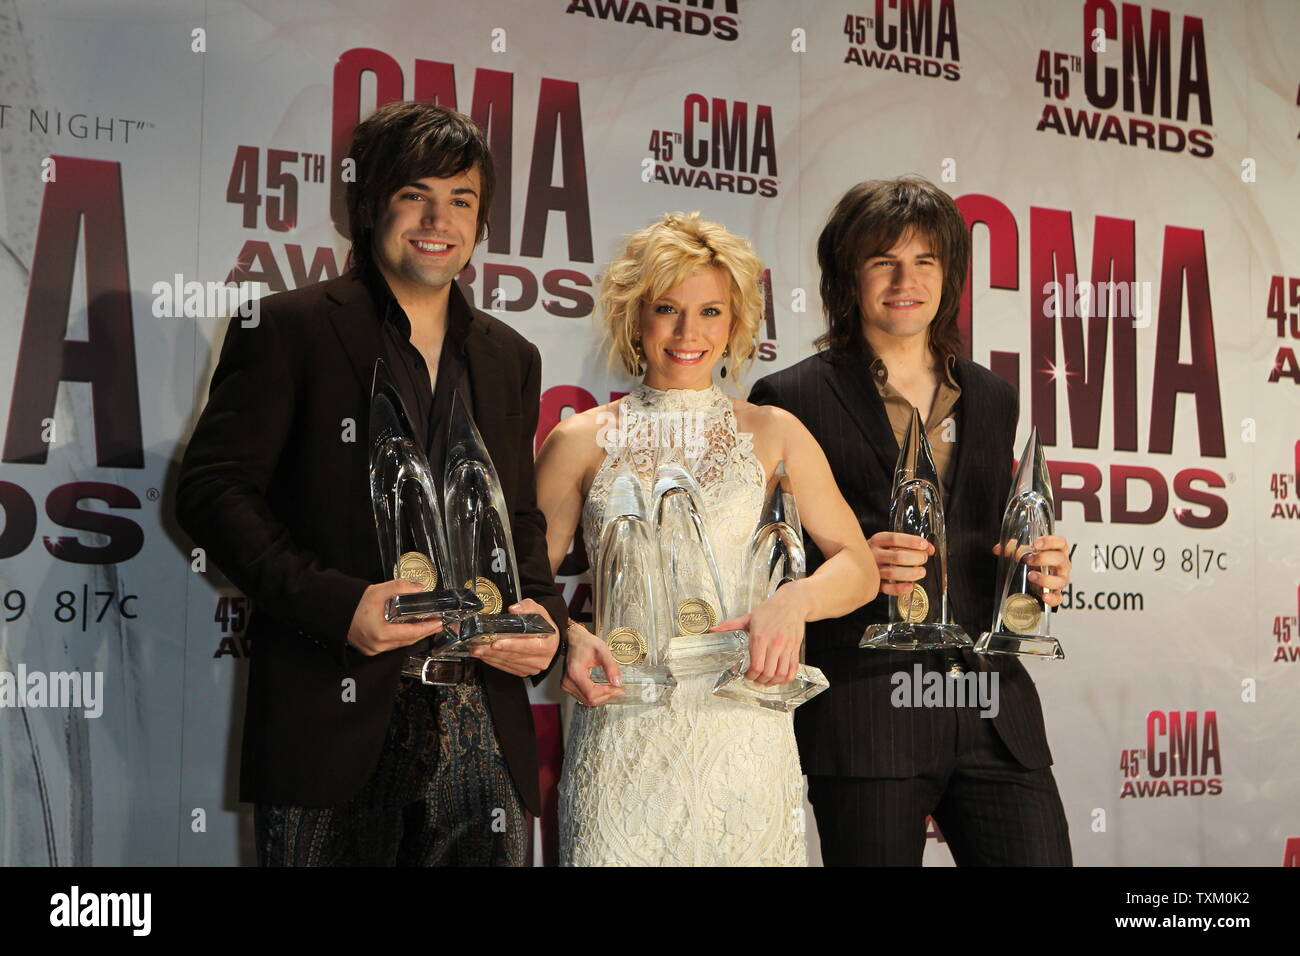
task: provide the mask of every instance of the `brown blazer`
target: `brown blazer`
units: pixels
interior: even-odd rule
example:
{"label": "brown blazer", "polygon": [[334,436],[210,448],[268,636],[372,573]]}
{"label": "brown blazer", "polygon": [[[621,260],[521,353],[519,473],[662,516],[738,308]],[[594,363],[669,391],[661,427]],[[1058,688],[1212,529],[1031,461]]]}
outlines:
{"label": "brown blazer", "polygon": [[[259,325],[249,329],[232,319],[211,384],[209,398],[182,460],[177,501],[177,519],[217,567],[252,600],[250,666],[240,784],[241,801],[320,807],[342,803],[357,794],[375,768],[393,708],[404,650],[367,657],[345,647],[352,615],[367,585],[390,578],[381,566],[368,486],[368,408],[373,366],[382,353],[380,320],[363,282],[352,271],[342,277],[261,299]],[[568,615],[548,565],[544,517],[535,504],[533,453],[541,379],[539,350],[509,326],[473,308],[465,356],[477,422],[501,480],[511,521],[523,595],[544,605],[562,632]],[[524,804],[535,814],[541,809],[532,713],[523,679],[481,664],[482,677],[501,748]],[[355,702],[344,702],[344,679],[355,679]]]}

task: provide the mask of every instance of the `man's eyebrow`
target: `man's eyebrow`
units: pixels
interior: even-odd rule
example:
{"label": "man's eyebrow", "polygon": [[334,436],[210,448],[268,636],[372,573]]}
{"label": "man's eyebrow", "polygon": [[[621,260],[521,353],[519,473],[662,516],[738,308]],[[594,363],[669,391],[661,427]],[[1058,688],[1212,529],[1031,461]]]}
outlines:
{"label": "man's eyebrow", "polygon": [[[426,194],[430,192],[430,188],[422,183],[418,182],[411,182],[402,186],[399,191],[409,189],[414,189]],[[478,198],[478,192],[470,187],[456,187],[451,190],[452,195],[463,195],[468,194]]]}

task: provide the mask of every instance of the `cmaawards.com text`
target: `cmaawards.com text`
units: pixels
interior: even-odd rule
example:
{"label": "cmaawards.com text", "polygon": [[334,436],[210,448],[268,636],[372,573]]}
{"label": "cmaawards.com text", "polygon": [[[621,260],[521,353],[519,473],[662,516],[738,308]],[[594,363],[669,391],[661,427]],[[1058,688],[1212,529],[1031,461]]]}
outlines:
{"label": "cmaawards.com text", "polygon": [[697,36],[712,36],[718,40],[733,41],[739,37],[738,0],[660,0],[654,3],[643,0],[568,0],[565,13],[585,15],[590,18],[642,26]]}

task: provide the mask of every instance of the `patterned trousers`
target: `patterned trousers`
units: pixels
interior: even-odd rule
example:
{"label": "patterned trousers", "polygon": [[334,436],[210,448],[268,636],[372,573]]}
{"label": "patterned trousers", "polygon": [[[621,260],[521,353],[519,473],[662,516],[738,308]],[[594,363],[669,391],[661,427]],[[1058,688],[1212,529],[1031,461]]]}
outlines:
{"label": "patterned trousers", "polygon": [[351,800],[328,809],[256,804],[254,818],[258,863],[263,866],[521,866],[525,863],[531,827],[497,743],[493,725],[476,669],[474,680],[456,686],[428,686],[403,678],[376,770],[360,792]]}

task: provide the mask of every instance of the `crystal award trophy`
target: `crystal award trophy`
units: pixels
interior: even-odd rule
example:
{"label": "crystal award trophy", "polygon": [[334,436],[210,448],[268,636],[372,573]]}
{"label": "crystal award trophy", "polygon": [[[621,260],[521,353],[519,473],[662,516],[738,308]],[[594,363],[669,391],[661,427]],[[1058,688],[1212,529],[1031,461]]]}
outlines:
{"label": "crystal award trophy", "polygon": [[518,572],[510,531],[510,520],[499,478],[477,427],[457,394],[451,407],[443,492],[443,501],[451,579],[474,594],[482,608],[459,622],[457,648],[489,644],[502,637],[546,637],[555,631],[542,614],[512,614],[504,611],[522,598]]}
{"label": "crystal award trophy", "polygon": [[[639,478],[628,469],[617,474],[611,484],[605,509],[606,521],[602,531],[595,568],[594,593],[594,626],[618,664],[625,695],[608,701],[606,706],[621,704],[667,704],[676,682],[663,660],[661,636],[671,633],[667,628],[668,610],[659,563],[659,553],[649,523],[645,494]],[[592,683],[609,684],[603,667],[596,666],[591,672]]]}
{"label": "crystal award trophy", "polygon": [[678,464],[662,464],[657,468],[653,496],[653,520],[661,567],[668,596],[672,638],[668,652],[668,662],[675,674],[727,669],[745,655],[746,637],[735,631],[708,633],[724,617],[720,616],[726,604],[722,582],[703,522],[701,491],[691,475]]}
{"label": "crystal award trophy", "polygon": [[[801,524],[785,467],[782,461],[776,468],[762,513],[750,542],[746,569],[741,578],[736,605],[739,613],[755,607],[786,583],[803,578],[806,572],[806,561]],[[827,688],[830,684],[818,668],[801,664],[793,680],[782,685],[764,686],[745,679],[744,674],[750,664],[748,653],[719,677],[713,691],[715,695],[787,713]]]}
{"label": "crystal award trophy", "polygon": [[[369,476],[372,506],[382,564],[394,578],[404,578],[421,586],[424,590],[393,596],[385,603],[385,619],[390,622],[418,622],[438,619],[448,623],[464,620],[483,606],[472,591],[448,586],[451,580],[441,510],[427,460],[415,438],[403,401],[382,359],[375,363],[369,418],[370,462]],[[449,649],[458,639],[446,629],[409,648],[404,672],[432,683],[456,683],[455,667],[437,667],[433,664],[448,664],[458,656]],[[453,676],[447,680],[431,680],[435,672]]]}
{"label": "crystal award trophy", "polygon": [[1050,615],[1041,595],[1041,588],[1029,580],[1032,544],[1037,538],[1054,533],[1054,505],[1050,479],[1037,429],[1033,428],[1023,450],[1004,515],[1001,531],[1001,552],[998,566],[995,619],[991,630],[982,634],[975,647],[976,653],[1032,656],[1061,660],[1065,656],[1058,640],[1050,636]]}
{"label": "crystal award trophy", "polygon": [[972,642],[961,627],[949,620],[947,593],[947,562],[946,535],[940,484],[929,443],[918,412],[914,406],[896,467],[889,527],[893,532],[919,536],[934,544],[935,552],[926,559],[923,577],[914,583],[910,593],[889,596],[889,623],[868,626],[860,642],[862,648],[912,651],[972,647]]}

